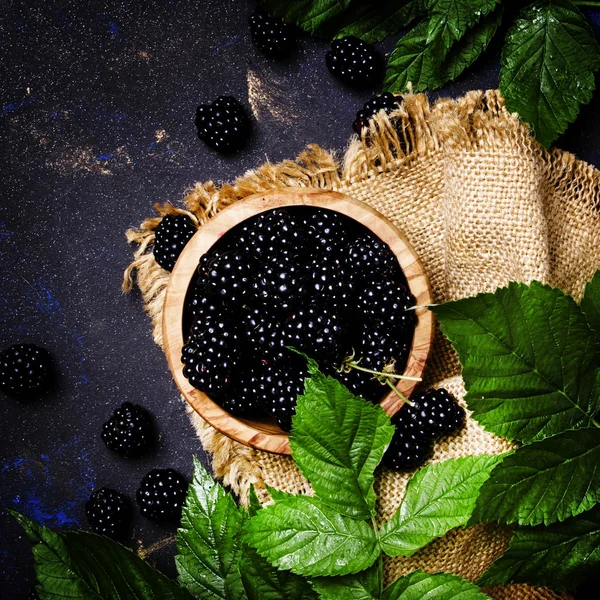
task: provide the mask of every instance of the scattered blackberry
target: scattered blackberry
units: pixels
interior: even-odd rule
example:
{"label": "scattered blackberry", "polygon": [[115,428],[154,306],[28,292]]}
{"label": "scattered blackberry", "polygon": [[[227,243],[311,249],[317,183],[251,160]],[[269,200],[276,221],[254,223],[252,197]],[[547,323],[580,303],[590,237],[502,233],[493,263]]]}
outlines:
{"label": "scattered blackberry", "polygon": [[457,403],[455,398],[445,389],[430,389],[424,392],[411,396],[412,406],[406,405],[398,413],[404,413],[404,418],[414,421],[419,430],[428,438],[432,440],[459,430],[464,426],[466,415],[464,409]]}
{"label": "scattered blackberry", "polygon": [[332,41],[331,50],[326,53],[326,65],[330,72],[344,82],[357,87],[365,87],[377,83],[381,76],[383,64],[382,57],[373,46],[353,36],[349,36],[344,38]]}
{"label": "scattered blackberry", "polygon": [[91,527],[94,532],[101,535],[105,535],[115,540],[122,541],[126,539],[132,515],[131,504],[125,495],[113,489],[107,488],[101,488],[94,491],[89,499],[86,503],[86,516]]}
{"label": "scattered blackberry", "polygon": [[155,521],[175,521],[179,520],[185,501],[188,483],[184,477],[172,468],[166,469],[154,469],[145,475],[142,479],[136,494],[136,499],[142,516]]}
{"label": "scattered blackberry", "polygon": [[309,375],[303,360],[297,359],[284,364],[265,364],[256,380],[255,395],[264,412],[274,417],[280,428],[284,431],[290,431],[298,395],[304,393],[304,381]]}
{"label": "scattered blackberry", "polygon": [[250,289],[250,282],[255,268],[253,262],[239,252],[230,251],[217,254],[213,259],[207,261],[206,268],[206,279],[209,289],[222,301],[232,305],[239,304],[247,295]]}
{"label": "scattered blackberry", "polygon": [[356,113],[356,118],[353,124],[353,129],[356,133],[360,134],[363,128],[368,127],[369,119],[381,110],[385,110],[386,114],[390,114],[398,108],[399,104],[399,99],[389,92],[385,92],[380,95],[373,97],[364,104],[363,108]]}
{"label": "scattered blackberry", "polygon": [[160,266],[168,271],[172,271],[179,256],[187,243],[196,231],[196,226],[189,216],[182,214],[176,215],[168,215],[163,217],[155,231],[155,239],[153,252],[156,261]]}
{"label": "scattered blackberry", "polygon": [[371,235],[364,235],[359,237],[348,245],[347,249],[344,253],[346,260],[347,267],[350,272],[363,279],[375,280],[379,277],[383,277],[387,273],[391,273],[394,269],[398,267],[398,261],[388,246],[381,240]]}
{"label": "scattered blackberry", "polygon": [[49,390],[53,378],[51,357],[47,350],[34,344],[14,344],[0,353],[0,387],[7,395],[17,398],[26,399],[38,396]]}
{"label": "scattered blackberry", "polygon": [[287,56],[293,52],[296,42],[294,28],[276,17],[265,12],[259,8],[255,10],[249,18],[250,30],[253,43],[259,50],[271,56],[278,58]]}
{"label": "scattered blackberry", "polygon": [[283,332],[283,325],[279,317],[267,313],[261,308],[254,308],[244,316],[244,322],[247,344],[252,354],[261,361],[268,362],[275,360],[282,360],[289,356],[289,352],[285,347],[286,341]]}
{"label": "scattered blackberry", "polygon": [[233,374],[237,367],[239,356],[240,340],[237,333],[237,328],[230,315],[224,313],[219,315],[207,317],[195,323],[192,327],[189,340],[182,349],[183,374],[194,387],[215,398],[233,388]]}
{"label": "scattered blackberry", "polygon": [[291,346],[324,363],[337,362],[342,358],[343,350],[343,329],[337,314],[322,302],[314,301],[309,305],[294,312],[285,324],[285,342],[287,346]]}
{"label": "scattered blackberry", "polygon": [[401,426],[396,425],[396,429],[389,447],[384,454],[382,462],[387,468],[397,471],[409,471],[415,469],[423,464],[430,456],[432,449],[432,441],[406,429]]}
{"label": "scattered blackberry", "polygon": [[150,413],[144,408],[126,401],[116,410],[108,421],[103,424],[103,430],[101,436],[107,448],[125,457],[134,457],[142,455],[152,447],[156,438],[155,430]]}
{"label": "scattered blackberry", "polygon": [[416,316],[414,310],[407,310],[416,304],[414,298],[406,288],[401,284],[386,280],[377,280],[364,286],[357,300],[357,309],[367,323],[373,327],[385,327],[391,332],[398,333],[408,330],[412,330],[416,322]]}
{"label": "scattered blackberry", "polygon": [[250,132],[250,122],[242,105],[234,98],[230,96],[219,96],[212,104],[200,105],[197,109],[195,122],[197,129],[198,137],[211,147],[220,152],[230,152],[238,150],[245,144]]}

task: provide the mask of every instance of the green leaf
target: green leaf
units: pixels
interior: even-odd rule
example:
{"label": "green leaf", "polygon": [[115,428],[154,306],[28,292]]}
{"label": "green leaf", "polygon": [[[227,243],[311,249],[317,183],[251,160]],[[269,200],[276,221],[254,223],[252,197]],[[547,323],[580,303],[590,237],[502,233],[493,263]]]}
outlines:
{"label": "green leaf", "polygon": [[598,339],[600,340],[600,269],[595,274],[591,281],[586,284],[583,297],[581,301],[581,307],[591,328],[594,330]]}
{"label": "green leaf", "polygon": [[444,59],[451,47],[463,37],[469,29],[473,27],[481,18],[491,12],[495,7],[499,0],[428,0],[428,9],[429,17],[426,41],[433,53],[440,61]]}
{"label": "green leaf", "polygon": [[385,0],[376,4],[364,3],[352,4],[348,10],[341,16],[343,20],[334,37],[335,39],[353,35],[371,44],[382,41],[387,37],[396,33],[400,30],[407,27],[416,19],[426,14],[426,0],[411,0],[401,3],[397,0]]}
{"label": "green leaf", "polygon": [[434,59],[431,48],[427,43],[428,21],[423,21],[412,29],[398,41],[394,50],[389,57],[383,86],[384,90],[393,93],[403,93],[407,90],[409,81],[412,85],[412,90],[416,92],[435,89],[443,85],[436,73],[440,66],[439,58]]}
{"label": "green leaf", "polygon": [[422,600],[426,599],[437,600],[489,600],[488,596],[482,593],[477,586],[455,575],[448,573],[439,573],[431,575],[420,571],[415,571],[400,578],[390,585],[384,592],[382,600]]}
{"label": "green leaf", "polygon": [[460,41],[453,46],[447,55],[443,64],[439,66],[438,71],[436,75],[441,85],[445,85],[448,81],[453,81],[466,69],[471,66],[488,47],[496,32],[501,21],[502,15],[502,11],[498,9],[485,17],[465,34]]}
{"label": "green leaf", "polygon": [[600,506],[559,524],[555,524],[548,527],[516,528],[508,549],[503,556],[494,563],[477,583],[483,586],[505,585],[510,582],[521,583],[550,587],[555,590],[574,589],[578,582],[597,573],[600,566]]}
{"label": "green leaf", "polygon": [[249,493],[249,501],[248,512],[250,516],[254,516],[258,511],[262,509],[262,505],[259,499],[255,487],[251,483]]}
{"label": "green leaf", "polygon": [[567,430],[589,426],[598,407],[598,395],[594,394],[595,368],[598,358],[594,335],[576,301],[559,290],[534,281],[530,286],[514,283],[495,292],[451,302],[432,308],[441,323],[442,330],[452,343],[462,363],[467,403],[473,417],[489,431],[512,440],[529,442],[542,439]]}
{"label": "green leaf", "polygon": [[274,567],[265,559],[257,554],[255,550],[245,545],[239,565],[242,579],[248,600],[316,600],[316,595],[307,581],[303,578],[288,571],[279,570]]}
{"label": "green leaf", "polygon": [[185,590],[149,565],[130,550],[108,538],[85,532],[69,532],[58,534],[29,520],[25,516],[12,512],[14,516],[24,529],[31,543],[35,561],[35,569],[38,582],[37,588],[44,599],[67,598],[86,600],[120,600],[124,598],[135,600],[187,600],[191,598]]}
{"label": "green leaf", "polygon": [[350,575],[339,577],[327,577],[314,579],[312,583],[321,600],[379,600],[381,597],[381,588],[382,584],[381,575],[381,571],[378,564],[374,564],[372,567],[355,575]]}
{"label": "green leaf", "polygon": [[280,0],[263,0],[262,4],[265,9],[272,14],[281,18],[287,23],[291,23],[310,33],[315,33],[319,28],[324,26],[329,20],[339,14],[349,6],[351,0],[297,0],[293,2],[283,2]]}
{"label": "green leaf", "polygon": [[194,458],[194,475],[192,483],[189,488],[177,538],[178,553],[176,561],[180,584],[190,591],[194,596],[210,599],[232,599],[245,598],[244,589],[238,568],[240,549],[239,539],[244,519],[244,512],[203,467],[198,460]]}
{"label": "green leaf", "polygon": [[311,483],[316,494],[320,500],[343,514],[364,519],[371,517],[375,512],[374,472],[393,436],[394,428],[382,408],[352,394],[336,379],[325,376],[312,367],[312,377],[305,382],[305,393],[298,398],[290,440],[292,455],[296,464]]}
{"label": "green leaf", "polygon": [[473,511],[480,487],[489,476],[492,469],[502,460],[502,456],[480,455],[448,460],[428,466],[418,471],[410,480],[401,505],[390,521],[384,524],[381,530],[381,545],[384,552],[391,556],[403,555],[410,556],[435,538],[443,535],[453,528],[466,525]]}
{"label": "green leaf", "polygon": [[590,102],[595,85],[594,73],[600,66],[600,50],[592,30],[586,19],[569,0],[542,0],[525,8],[508,33],[501,60],[500,89],[510,111],[518,113],[520,118],[530,125],[539,141],[547,146],[575,120],[579,111],[580,104]]}
{"label": "green leaf", "polygon": [[428,21],[420,23],[397,42],[396,48],[389,57],[384,85],[384,89],[393,93],[404,93],[411,81],[413,91],[434,90],[457,78],[465,69],[472,65],[488,46],[496,32],[501,19],[501,11],[498,10],[482,19],[480,23],[468,31],[465,35],[450,51],[442,63],[440,55],[435,53],[427,40]]}
{"label": "green leaf", "polygon": [[478,521],[496,521],[502,523],[517,523],[524,525],[550,524],[556,521],[561,521],[592,508],[600,499],[600,429],[594,427],[575,431],[568,431],[545,440],[521,447],[494,468],[488,480],[482,485],[473,515]]}
{"label": "green leaf", "polygon": [[246,524],[243,539],[277,567],[290,570],[297,574],[317,577],[321,576],[342,575],[356,573],[371,566],[378,556],[380,551],[376,534],[366,522],[356,520],[339,514],[317,499],[305,496],[291,496],[263,509]]}

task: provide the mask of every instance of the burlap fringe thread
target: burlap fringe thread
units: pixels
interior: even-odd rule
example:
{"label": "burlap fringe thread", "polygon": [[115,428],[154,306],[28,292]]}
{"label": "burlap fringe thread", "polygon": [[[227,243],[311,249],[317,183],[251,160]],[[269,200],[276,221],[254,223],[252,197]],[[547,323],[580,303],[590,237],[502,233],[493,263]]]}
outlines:
{"label": "burlap fringe thread", "polygon": [[[540,156],[547,165],[550,177],[573,178],[573,185],[594,181],[594,189],[600,190],[600,174],[590,166],[575,160],[573,156],[558,150],[545,151],[532,139],[527,128],[505,109],[502,99],[496,91],[474,91],[458,100],[443,99],[431,106],[424,94],[406,95],[398,110],[390,118],[381,114],[361,136],[352,138],[341,164],[328,152],[313,144],[294,161],[287,160],[275,165],[268,163],[244,175],[232,184],[217,188],[212,182],[195,184],[186,194],[181,209],[169,204],[155,206],[159,216],[145,220],[139,228],[127,231],[127,241],[137,245],[133,261],[124,274],[123,291],[131,291],[135,280],[141,292],[145,309],[152,319],[154,340],[161,348],[163,342],[161,326],[163,302],[170,274],[155,262],[151,249],[154,239],[154,231],[162,216],[169,214],[186,214],[201,226],[221,209],[249,195],[274,188],[289,187],[309,187],[345,191],[356,183],[368,181],[400,168],[408,162],[422,159],[443,148],[446,153],[506,152],[507,143],[519,147],[522,155]],[[215,430],[188,408],[194,426],[205,450],[211,455],[214,473],[246,503],[250,484],[257,484],[262,500],[268,499],[263,483],[270,468],[277,472],[282,458],[262,453],[258,460],[256,451],[233,441]],[[423,562],[429,570],[452,570],[453,564],[432,564],[431,557],[437,545],[453,545],[453,536],[462,535],[461,548],[465,547],[464,535],[478,535],[477,556],[471,557],[477,565],[489,564],[504,551],[510,537],[509,529],[484,524],[468,530],[456,530],[429,545]],[[446,359],[450,351],[439,335],[436,342],[443,350],[434,354],[430,362],[428,380],[438,382],[449,377],[444,383],[462,396],[462,383],[456,358],[448,371],[448,362],[438,358],[442,353]],[[571,598],[520,584],[485,590],[496,599],[538,599]],[[288,481],[278,482],[280,488],[299,493],[311,493],[310,486],[302,476],[285,466]],[[418,553],[410,559],[396,559],[388,564],[387,575],[390,579],[418,567],[421,561]],[[578,271],[575,264],[573,277],[563,276],[563,288],[576,295],[581,292],[587,273]],[[408,477],[401,477],[385,483],[386,490],[393,489],[395,496],[401,499]],[[389,519],[400,500],[388,506],[380,506],[379,520]],[[508,442],[495,438],[492,452],[502,452],[512,447]],[[472,580],[482,573],[462,566],[460,574]],[[596,191],[593,210],[599,210],[600,194]],[[475,436],[479,435],[478,425],[469,420]],[[482,534],[487,542],[482,545]]]}

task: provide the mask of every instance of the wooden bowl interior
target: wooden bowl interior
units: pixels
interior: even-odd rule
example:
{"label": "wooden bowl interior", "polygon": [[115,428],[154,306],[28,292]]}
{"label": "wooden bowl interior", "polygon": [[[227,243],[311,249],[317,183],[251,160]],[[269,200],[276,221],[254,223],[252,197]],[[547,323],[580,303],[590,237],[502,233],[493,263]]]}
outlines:
{"label": "wooden bowl interior", "polygon": [[[163,315],[163,333],[165,351],[171,372],[182,394],[195,411],[216,429],[242,443],[263,450],[284,454],[290,454],[288,434],[284,432],[270,419],[242,419],[229,414],[202,392],[192,387],[183,374],[181,352],[190,323],[185,320],[186,299],[200,259],[222,236],[239,223],[264,211],[286,206],[312,206],[336,211],[356,220],[389,245],[399,262],[418,307],[415,311],[418,319],[414,334],[411,352],[404,374],[419,378],[422,374],[432,342],[433,330],[433,316],[424,306],[432,302],[429,285],[421,264],[412,247],[397,228],[371,207],[348,196],[336,192],[299,188],[284,188],[253,195],[226,208],[202,226],[185,247],[172,273],[167,290]],[[403,400],[391,390],[379,403],[391,417],[402,406]],[[405,396],[409,396],[416,385],[415,381],[400,380],[396,387]]]}

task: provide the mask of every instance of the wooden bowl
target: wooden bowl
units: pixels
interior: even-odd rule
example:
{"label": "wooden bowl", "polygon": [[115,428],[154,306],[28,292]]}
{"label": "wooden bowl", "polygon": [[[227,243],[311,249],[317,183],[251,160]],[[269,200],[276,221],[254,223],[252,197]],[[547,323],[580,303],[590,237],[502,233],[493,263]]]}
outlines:
{"label": "wooden bowl", "polygon": [[[279,207],[304,205],[329,209],[343,214],[363,224],[388,245],[396,256],[406,276],[411,292],[416,299],[418,321],[415,329],[411,352],[404,374],[415,377],[421,377],[431,346],[433,334],[433,314],[423,306],[432,302],[429,284],[419,259],[406,239],[396,227],[371,207],[344,194],[307,188],[284,188],[253,195],[226,208],[202,226],[188,243],[179,258],[172,273],[167,290],[163,314],[163,332],[166,354],[171,372],[182,394],[195,411],[217,430],[246,445],[275,453],[290,454],[289,436],[268,418],[252,420],[235,417],[225,411],[205,394],[193,387],[184,376],[181,353],[184,342],[183,320],[185,299],[200,259],[226,232],[239,223],[264,211]],[[389,416],[394,415],[404,403],[392,390],[380,403]],[[407,398],[417,384],[413,381],[400,379],[397,388]]]}

